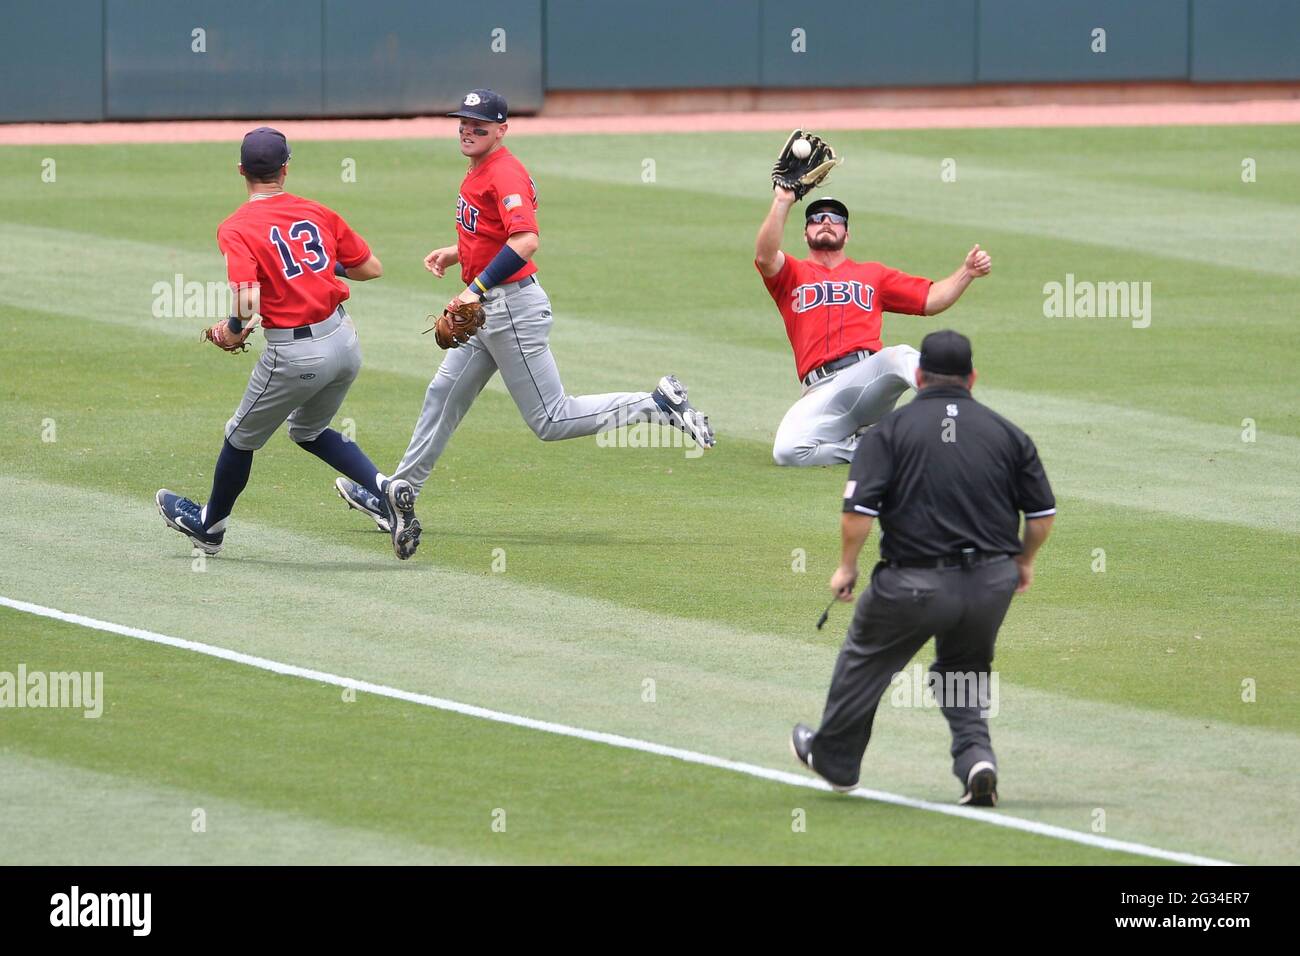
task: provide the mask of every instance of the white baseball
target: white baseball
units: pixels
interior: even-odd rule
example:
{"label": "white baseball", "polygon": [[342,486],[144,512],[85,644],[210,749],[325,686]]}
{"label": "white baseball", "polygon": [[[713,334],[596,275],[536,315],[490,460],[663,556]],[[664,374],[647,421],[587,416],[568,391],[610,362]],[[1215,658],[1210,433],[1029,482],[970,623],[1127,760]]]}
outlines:
{"label": "white baseball", "polygon": [[791,147],[791,151],[796,158],[805,159],[811,154],[811,145],[807,139],[800,138],[795,140]]}

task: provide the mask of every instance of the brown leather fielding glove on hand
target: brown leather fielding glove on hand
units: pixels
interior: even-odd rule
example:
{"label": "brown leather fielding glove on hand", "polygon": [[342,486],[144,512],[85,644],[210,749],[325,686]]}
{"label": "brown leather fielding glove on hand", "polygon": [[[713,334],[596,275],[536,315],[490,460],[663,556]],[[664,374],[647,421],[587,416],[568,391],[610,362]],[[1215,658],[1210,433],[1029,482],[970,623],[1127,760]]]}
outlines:
{"label": "brown leather fielding glove on hand", "polygon": [[227,320],[223,320],[201,331],[200,342],[210,342],[225,351],[232,353],[247,351],[246,340],[256,327],[253,323],[246,324],[239,333],[235,333],[230,330]]}
{"label": "brown leather fielding glove on hand", "polygon": [[[796,128],[791,134],[773,166],[772,177],[774,186],[794,192],[797,200],[802,200],[807,193],[825,181],[834,167],[843,161],[828,144],[815,135]],[[797,140],[805,140],[809,146],[809,155],[802,159],[794,154],[793,147]]]}
{"label": "brown leather fielding glove on hand", "polygon": [[469,341],[484,324],[486,319],[484,310],[480,302],[464,302],[453,305],[449,304],[434,324],[435,340],[441,349],[454,349]]}

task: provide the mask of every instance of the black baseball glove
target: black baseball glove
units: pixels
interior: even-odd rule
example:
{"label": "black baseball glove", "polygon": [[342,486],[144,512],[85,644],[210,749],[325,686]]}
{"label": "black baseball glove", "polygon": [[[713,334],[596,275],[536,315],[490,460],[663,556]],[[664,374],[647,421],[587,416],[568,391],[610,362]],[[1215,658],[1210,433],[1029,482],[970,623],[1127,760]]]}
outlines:
{"label": "black baseball glove", "polygon": [[[832,168],[842,162],[842,158],[836,156],[833,149],[818,136],[796,129],[791,134],[773,166],[772,179],[774,186],[793,191],[799,201],[810,191],[826,180]],[[807,142],[811,151],[805,159],[794,154],[794,144],[801,140]]]}

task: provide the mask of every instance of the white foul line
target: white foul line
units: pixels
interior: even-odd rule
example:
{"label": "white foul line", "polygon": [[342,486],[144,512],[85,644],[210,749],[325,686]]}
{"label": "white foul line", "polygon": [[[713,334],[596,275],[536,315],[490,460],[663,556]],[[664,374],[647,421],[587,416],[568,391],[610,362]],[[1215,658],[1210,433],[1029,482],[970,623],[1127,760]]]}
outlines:
{"label": "white foul line", "polygon": [[[830,786],[820,779],[628,737],[511,714],[276,661],[208,644],[103,621],[1,596],[0,606],[97,630],[190,651],[279,674],[301,678],[487,720],[661,756],[808,789],[829,790]],[[1134,843],[970,807],[934,803],[877,790],[857,788],[849,796],[952,816],[1090,846],[1189,865],[1229,866],[1235,864],[1226,861]]]}

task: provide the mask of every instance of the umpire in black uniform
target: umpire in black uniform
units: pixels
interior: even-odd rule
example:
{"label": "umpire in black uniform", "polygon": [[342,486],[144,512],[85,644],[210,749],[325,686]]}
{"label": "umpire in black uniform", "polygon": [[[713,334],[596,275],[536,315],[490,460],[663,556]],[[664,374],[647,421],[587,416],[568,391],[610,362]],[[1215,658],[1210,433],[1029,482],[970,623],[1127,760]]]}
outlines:
{"label": "umpire in black uniform", "polygon": [[[840,791],[856,788],[878,701],[893,678],[933,635],[937,653],[928,678],[951,729],[953,770],[966,789],[959,803],[992,807],[997,801],[997,769],[987,724],[989,675],[996,636],[1014,594],[1026,591],[1032,582],[1034,559],[1054,520],[1055,500],[1032,441],[1018,427],[971,398],[975,376],[969,339],[953,330],[927,334],[922,344],[915,400],[885,417],[863,436],[851,465],[843,503],[841,563],[830,581],[835,597],[850,602],[858,576],[858,556],[877,516],[882,526],[881,556],[859,601],[834,671],[820,728],[797,724],[790,740],[796,758]],[[1019,535],[1021,513],[1025,516],[1023,541]]]}

